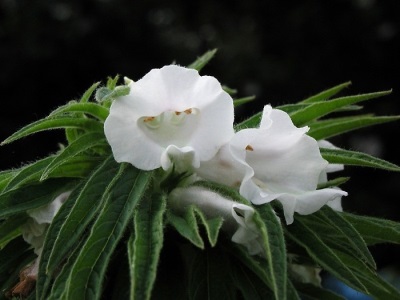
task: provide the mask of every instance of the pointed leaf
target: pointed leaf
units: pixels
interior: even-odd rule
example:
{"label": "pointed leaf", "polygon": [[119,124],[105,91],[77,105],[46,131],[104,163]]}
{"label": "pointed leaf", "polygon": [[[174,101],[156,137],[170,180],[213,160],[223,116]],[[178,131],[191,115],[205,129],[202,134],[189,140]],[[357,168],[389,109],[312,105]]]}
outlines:
{"label": "pointed leaf", "polygon": [[15,141],[22,138],[30,135],[36,133],[47,130],[69,128],[77,128],[90,131],[103,131],[103,125],[99,122],[91,119],[85,118],[58,117],[56,118],[47,118],[39,120],[28,125],[13,134],[1,143],[0,145],[4,145]]}
{"label": "pointed leaf", "polygon": [[341,260],[330,247],[326,245],[320,237],[310,228],[298,219],[287,228],[286,235],[297,244],[304,248],[313,260],[317,263],[324,269],[351,287],[368,294],[368,291],[353,271],[349,269],[346,263]]}
{"label": "pointed leaf", "polygon": [[8,191],[0,195],[0,219],[32,209],[49,203],[62,193],[69,190],[77,182],[70,179],[59,178],[61,179],[50,179],[38,184],[35,184]]}
{"label": "pointed leaf", "polygon": [[369,167],[382,169],[390,171],[400,171],[400,167],[394,164],[384,160],[372,156],[361,152],[351,151],[350,150],[336,149],[320,148],[320,150],[322,157],[332,164],[339,164],[359,166],[365,167]]}
{"label": "pointed leaf", "polygon": [[235,290],[229,275],[231,273],[230,268],[230,263],[224,252],[220,252],[218,248],[210,248],[203,251],[199,250],[194,253],[190,262],[189,270],[191,270],[188,275],[188,298],[194,300],[201,300],[205,299],[212,300],[217,300],[224,299],[231,300],[235,299]]}
{"label": "pointed leaf", "polygon": [[376,117],[368,115],[364,116],[355,116],[342,118],[338,118],[320,121],[314,123],[309,125],[311,129],[306,133],[317,140],[325,139],[358,129],[374,125],[395,121],[400,119],[400,116],[388,116]]}
{"label": "pointed leaf", "polygon": [[291,118],[294,124],[299,127],[306,125],[309,122],[324,116],[330,113],[334,112],[343,107],[367,100],[384,96],[390,94],[391,90],[385,91],[359,95],[336,98],[328,101],[320,102],[316,102],[306,107],[291,114]]}
{"label": "pointed leaf", "polygon": [[146,300],[151,299],[151,293],[155,281],[160,254],[163,245],[164,231],[163,233],[164,216],[166,208],[166,195],[155,193],[150,193],[144,197],[134,215],[134,233],[131,237],[128,243],[128,255],[130,264],[131,284],[131,290],[130,299],[137,299]]}
{"label": "pointed leaf", "polygon": [[86,228],[92,220],[96,212],[101,208],[105,192],[112,187],[113,183],[121,174],[117,173],[120,166],[115,161],[111,155],[103,164],[99,166],[89,178],[80,192],[64,223],[60,229],[56,240],[53,246],[47,267],[47,272],[53,272],[58,266],[61,261],[74,245],[83,233],[87,230]]}
{"label": "pointed leaf", "polygon": [[95,222],[88,238],[82,248],[68,278],[66,299],[100,299],[102,290],[102,282],[105,276],[105,272],[113,252],[133,215],[135,208],[139,201],[144,195],[150,181],[152,173],[139,170],[128,164],[122,164],[121,171],[123,172],[114,183],[113,189],[108,190],[107,201]]}
{"label": "pointed leaf", "polygon": [[193,207],[190,207],[182,217],[175,214],[171,211],[167,211],[167,217],[168,223],[172,225],[177,231],[180,234],[185,238],[189,240],[192,244],[201,249],[204,249],[204,242],[200,234],[198,225],[196,217],[194,211]]}
{"label": "pointed leaf", "polygon": [[233,103],[235,107],[237,107],[244,104],[248,103],[254,100],[255,98],[255,96],[249,96],[247,97],[246,97],[234,99]]}
{"label": "pointed leaf", "polygon": [[90,99],[90,98],[95,90],[99,86],[100,82],[95,82],[97,83],[92,84],[90,88],[86,90],[84,94],[82,96],[80,100],[81,103],[87,103]]}
{"label": "pointed leaf", "polygon": [[351,82],[349,81],[344,83],[343,83],[323,91],[319,93],[301,101],[298,103],[312,103],[322,101],[328,99],[342,91],[345,87],[346,88],[351,85]]}
{"label": "pointed leaf", "polygon": [[[77,155],[65,161],[60,165],[56,168],[52,170],[48,176],[48,178],[70,177],[71,178],[85,178],[90,175],[90,173],[102,163],[106,157],[98,156]],[[43,172],[40,172],[40,177]]]}
{"label": "pointed leaf", "polygon": [[368,245],[372,245],[382,243],[391,243],[400,244],[400,222],[397,222],[380,218],[366,216],[362,216],[344,212],[343,215],[361,235],[367,243]]}
{"label": "pointed leaf", "polygon": [[90,103],[69,103],[65,105],[58,108],[52,112],[50,114],[48,117],[54,117],[58,115],[61,115],[71,113],[83,113],[88,114],[96,118],[101,121],[105,121],[109,113],[109,111],[107,108],[96,103],[88,102]]}
{"label": "pointed leaf", "polygon": [[[51,253],[53,249],[55,242],[59,235],[60,230],[65,221],[82,189],[86,182],[82,181],[72,190],[67,200],[60,208],[47,229],[46,236],[44,242],[39,266],[37,282],[36,283],[36,298],[38,299],[47,300],[47,291],[49,286],[53,279],[55,274],[59,271],[59,267],[61,263],[56,267],[54,271],[47,271],[47,267]],[[60,263],[63,258],[63,257],[59,259]]]}
{"label": "pointed leaf", "polygon": [[343,217],[341,213],[334,210],[327,206],[325,206],[320,210],[320,214],[325,220],[329,224],[334,227],[336,231],[341,232],[347,239],[347,241],[362,259],[373,268],[376,269],[376,265],[374,260],[365,242],[361,236],[355,228]]}
{"label": "pointed leaf", "polygon": [[19,227],[25,223],[28,218],[29,217],[25,214],[20,214],[22,215],[16,215],[11,217],[0,223],[0,249],[4,248],[4,247],[7,243],[15,238],[21,234]]}
{"label": "pointed leaf", "polygon": [[347,182],[350,178],[351,177],[339,177],[325,182],[323,183],[319,183],[317,189],[322,189],[332,187],[337,187]]}
{"label": "pointed leaf", "polygon": [[25,184],[34,182],[38,182],[40,178],[40,175],[47,166],[53,159],[53,156],[49,156],[45,158],[23,167],[17,170],[15,176],[9,181],[8,185],[4,188],[3,192],[14,189]]}
{"label": "pointed leaf", "polygon": [[66,163],[70,159],[83,152],[96,146],[108,147],[109,145],[105,138],[104,133],[100,132],[90,132],[85,134],[84,134],[79,137],[74,141],[64,148],[62,152],[56,156],[54,158],[51,162],[46,168],[43,172],[41,179],[42,180],[46,179],[51,173],[61,165]]}
{"label": "pointed leaf", "polygon": [[263,244],[265,251],[266,258],[268,262],[268,270],[274,295],[276,300],[286,299],[287,275],[287,264],[286,249],[283,231],[281,223],[271,205],[268,202],[267,204],[254,206],[259,215],[255,214],[254,220],[258,227],[261,231],[262,235]]}
{"label": "pointed leaf", "polygon": [[187,67],[190,68],[197,70],[198,71],[199,71],[213,58],[217,51],[217,49],[212,49],[214,50],[207,51],[206,53],[199,57],[192,63]]}

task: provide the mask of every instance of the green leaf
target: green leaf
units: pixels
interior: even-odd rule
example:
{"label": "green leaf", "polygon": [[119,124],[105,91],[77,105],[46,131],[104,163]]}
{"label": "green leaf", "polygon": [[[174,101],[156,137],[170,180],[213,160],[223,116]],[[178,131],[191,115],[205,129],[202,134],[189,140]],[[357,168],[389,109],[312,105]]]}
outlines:
{"label": "green leaf", "polygon": [[365,242],[362,237],[356,229],[344,218],[340,212],[335,211],[329,207],[325,206],[320,210],[320,214],[328,224],[330,224],[339,234],[339,232],[345,236],[349,245],[351,245],[353,250],[357,252],[356,256],[357,255],[361,257],[368,265],[375,269],[376,269],[376,265],[374,260]]}
{"label": "green leaf", "polygon": [[254,115],[240,123],[235,125],[234,127],[235,131],[237,131],[248,128],[258,128],[261,120],[262,112],[259,112]]}
{"label": "green leaf", "polygon": [[225,85],[222,85],[222,89],[230,95],[232,96],[236,94],[237,94],[237,90],[229,87]]}
{"label": "green leaf", "polygon": [[400,119],[400,116],[385,116],[377,117],[369,115],[362,116],[355,116],[339,118],[324,120],[309,124],[310,130],[306,133],[317,140],[325,139],[345,133],[350,131],[369,126],[395,121]]}
{"label": "green leaf", "polygon": [[25,214],[20,214],[22,215],[16,215],[9,218],[4,221],[5,222],[0,223],[0,249],[4,248],[4,246],[8,244],[7,243],[15,238],[21,234],[20,228],[19,227],[25,223],[28,218],[29,217]]}
{"label": "green leaf", "polygon": [[215,246],[218,240],[218,238],[219,232],[224,221],[222,217],[216,217],[209,219],[205,216],[201,210],[200,208],[194,207],[194,211],[196,214],[199,220],[204,227],[206,231],[207,236],[210,243],[211,247]]}
{"label": "green leaf", "polygon": [[81,153],[96,146],[101,146],[106,147],[110,146],[106,140],[103,132],[90,132],[85,134],[84,134],[79,137],[62,150],[62,152],[56,156],[46,168],[43,172],[40,180],[44,180],[56,169],[61,165],[65,163],[72,158]]}
{"label": "green leaf", "polygon": [[62,193],[69,190],[76,183],[74,180],[61,178],[59,179],[50,179],[43,182],[8,191],[0,195],[0,219],[23,212],[30,209],[36,208],[49,203]]}
{"label": "green leaf", "polygon": [[322,189],[332,187],[337,187],[347,182],[350,178],[351,177],[339,177],[325,182],[323,183],[319,183],[317,189]]}
{"label": "green leaf", "polygon": [[110,77],[109,76],[106,84],[106,87],[111,90],[114,90],[115,89],[117,84],[120,77],[117,73],[117,75],[113,77],[115,78]]}
{"label": "green leaf", "polygon": [[235,288],[230,280],[230,263],[224,252],[219,251],[218,247],[214,248],[209,248],[203,251],[199,250],[195,252],[189,262],[188,283],[187,292],[188,290],[188,299],[197,300],[201,300],[205,299],[212,300],[217,300],[224,299],[231,300],[236,299],[235,294]]}
{"label": "green leaf", "polygon": [[189,240],[192,244],[201,249],[204,249],[204,242],[200,234],[198,224],[194,210],[194,206],[191,206],[182,217],[175,214],[171,211],[167,211],[167,217],[168,223],[172,225],[177,231],[180,234],[185,238]]}
{"label": "green leaf", "polygon": [[[123,173],[114,182],[113,188],[107,191],[107,201],[95,222],[88,238],[82,248],[68,278],[66,299],[100,299],[102,290],[102,282],[105,276],[105,272],[112,254],[134,213],[135,208],[139,201],[144,195],[152,176],[152,173],[139,170],[128,164],[123,164],[121,168]],[[157,224],[162,230],[162,225]],[[161,220],[157,218],[157,223]],[[142,272],[141,276],[146,276]]]}
{"label": "green leaf", "polygon": [[90,98],[95,90],[99,86],[100,82],[95,82],[97,83],[92,84],[90,88],[88,88],[82,96],[80,100],[81,103],[87,103],[90,99]]}
{"label": "green leaf", "polygon": [[248,103],[254,100],[255,98],[255,96],[249,96],[247,97],[246,97],[234,99],[233,103],[235,107],[237,107],[244,104]]}
{"label": "green leaf", "polygon": [[4,171],[0,172],[0,194],[5,188],[18,172],[18,170],[6,170],[8,171]]}
{"label": "green leaf", "polygon": [[199,57],[192,63],[187,67],[190,68],[197,70],[198,71],[199,71],[214,57],[217,51],[217,49],[212,49],[214,50],[207,51],[206,53]]}
{"label": "green leaf", "polygon": [[346,264],[362,283],[368,291],[366,294],[372,296],[373,299],[400,299],[400,291],[395,288],[390,284],[384,280],[375,272],[368,268],[362,263],[358,260],[354,260],[352,256],[338,250],[333,250],[338,257]]}
{"label": "green leaf", "polygon": [[48,118],[52,118],[59,115],[65,115],[69,113],[83,113],[88,114],[96,118],[101,121],[105,121],[109,113],[109,111],[107,108],[96,103],[88,102],[90,103],[69,103],[65,105],[58,108],[49,114]]}
{"label": "green leaf", "polygon": [[286,293],[287,281],[287,264],[286,249],[283,230],[281,223],[271,205],[268,202],[267,204],[254,206],[257,212],[254,217],[254,221],[261,232],[261,237],[263,241],[263,247],[265,251],[265,255],[268,262],[268,271],[271,284],[274,295],[276,300],[286,299],[287,295]]}
{"label": "green leaf", "polygon": [[364,153],[353,151],[340,149],[336,149],[320,148],[320,150],[322,157],[332,164],[339,164],[359,166],[365,167],[369,167],[382,169],[390,171],[400,171],[400,167],[394,164],[384,160],[372,156]]}
{"label": "green leaf", "polygon": [[72,208],[74,205],[77,198],[86,182],[83,181],[78,184],[71,192],[68,198],[60,208],[47,229],[45,238],[42,250],[41,260],[39,265],[38,276],[36,284],[36,298],[38,299],[47,300],[47,291],[51,282],[52,282],[55,273],[58,273],[61,262],[60,258],[60,264],[58,264],[54,271],[48,271],[47,267],[52,250],[53,250],[54,244],[57,239],[59,235],[60,230]]}
{"label": "green leaf", "polygon": [[381,97],[390,94],[391,90],[386,91],[364,94],[337,98],[327,101],[320,102],[316,102],[306,107],[291,114],[291,118],[294,124],[299,127],[306,125],[309,122],[324,116],[346,106],[371,99]]}
{"label": "green leaf", "polygon": [[298,103],[312,103],[321,101],[326,100],[337,94],[343,90],[345,88],[346,88],[351,85],[351,82],[349,81],[344,83],[343,83],[323,91],[319,93],[301,101]]}
{"label": "green leaf", "polygon": [[[106,159],[102,156],[92,156],[94,155],[89,156],[87,155],[79,155],[72,157],[65,161],[60,165],[56,168],[52,170],[48,176],[48,178],[58,178],[62,177],[77,178],[85,178],[90,175],[91,172],[100,164]],[[39,174],[41,176],[43,172]]]}
{"label": "green leaf", "polygon": [[8,191],[19,187],[26,184],[39,181],[40,175],[47,166],[53,159],[53,156],[50,156],[43,159],[37,161],[31,164],[24,166],[16,171],[15,176],[10,180],[8,184],[3,191]]}
{"label": "green leaf", "polygon": [[348,267],[346,262],[343,262],[329,246],[324,243],[324,242],[311,228],[306,225],[298,218],[294,223],[287,227],[286,235],[297,244],[305,249],[312,259],[324,269],[354,289],[367,293],[369,292],[353,271]]}
{"label": "green leaf", "polygon": [[103,124],[97,121],[91,119],[85,118],[58,117],[56,118],[47,118],[39,120],[28,125],[19,130],[3,141],[0,145],[4,145],[38,132],[55,129],[76,128],[91,131],[103,131]]}
{"label": "green leaf", "polygon": [[341,213],[347,221],[351,223],[354,228],[359,232],[368,245],[372,245],[382,243],[391,243],[400,244],[400,223],[394,221],[381,218],[357,215],[346,212]]}
{"label": "green leaf", "polygon": [[128,255],[130,264],[131,284],[131,299],[139,299],[144,300],[151,299],[151,293],[155,281],[160,254],[163,245],[163,241],[164,231],[163,233],[164,216],[166,208],[166,195],[155,193],[150,193],[144,197],[134,215],[134,231],[128,243]]}
{"label": "green leaf", "polygon": [[111,155],[103,164],[99,166],[88,179],[84,186],[77,197],[74,204],[60,229],[52,250],[47,267],[47,272],[53,272],[68,252],[80,237],[86,230],[96,213],[102,206],[105,192],[111,188],[115,180],[122,174],[117,172],[119,168],[119,164],[116,163]]}

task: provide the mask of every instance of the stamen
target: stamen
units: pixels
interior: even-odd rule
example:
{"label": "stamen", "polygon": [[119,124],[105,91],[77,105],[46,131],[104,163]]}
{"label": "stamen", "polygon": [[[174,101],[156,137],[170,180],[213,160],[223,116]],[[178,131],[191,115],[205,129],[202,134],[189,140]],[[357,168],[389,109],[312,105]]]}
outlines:
{"label": "stamen", "polygon": [[247,145],[245,148],[245,150],[250,151],[254,151],[253,147],[251,145]]}
{"label": "stamen", "polygon": [[150,122],[154,120],[156,118],[153,116],[148,116],[150,117],[145,117],[143,120],[143,122],[147,123],[145,122]]}
{"label": "stamen", "polygon": [[186,109],[184,112],[187,114],[191,114],[192,112],[192,108],[188,108],[190,109]]}

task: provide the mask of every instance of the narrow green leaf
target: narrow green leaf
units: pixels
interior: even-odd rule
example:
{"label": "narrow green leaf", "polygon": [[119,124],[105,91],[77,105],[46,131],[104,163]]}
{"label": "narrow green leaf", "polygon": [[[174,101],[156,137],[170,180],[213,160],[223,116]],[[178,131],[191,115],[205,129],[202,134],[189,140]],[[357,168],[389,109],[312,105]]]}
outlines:
{"label": "narrow green leaf", "polygon": [[7,219],[1,223],[0,224],[0,249],[4,248],[4,247],[7,243],[15,238],[21,234],[19,227],[25,223],[28,217],[25,213],[20,215],[16,215]]}
{"label": "narrow green leaf", "polygon": [[222,89],[230,95],[232,96],[236,94],[237,94],[237,90],[229,87],[225,85],[222,85]]}
{"label": "narrow green leaf", "polygon": [[100,82],[97,82],[93,84],[88,88],[82,96],[80,100],[81,103],[87,103],[90,99],[90,98],[95,90],[99,86]]}
{"label": "narrow green leaf", "polygon": [[58,167],[77,155],[83,152],[96,146],[101,146],[106,147],[110,146],[106,140],[103,132],[90,132],[85,134],[84,134],[79,137],[74,141],[62,150],[62,152],[56,156],[54,158],[44,171],[40,179],[40,180],[44,180]]}
{"label": "narrow green leaf", "polygon": [[316,102],[306,107],[291,114],[291,118],[294,124],[299,127],[305,125],[309,122],[324,116],[346,106],[354,104],[371,99],[381,97],[390,94],[391,90],[386,91],[364,94],[337,98],[327,101],[320,102]]}
{"label": "narrow green leaf", "polygon": [[56,240],[52,249],[47,267],[47,272],[53,272],[57,267],[61,261],[74,245],[76,242],[85,231],[92,220],[96,212],[101,208],[103,201],[103,196],[106,190],[110,188],[115,180],[120,177],[120,173],[117,173],[119,166],[115,161],[111,155],[99,168],[95,170],[89,178],[80,192],[74,204],[60,229]]}
{"label": "narrow green leaf", "polygon": [[68,278],[66,299],[100,299],[102,290],[102,282],[104,278],[106,269],[110,260],[112,254],[134,213],[135,208],[139,201],[143,196],[148,186],[151,179],[152,173],[139,170],[130,165],[122,164],[123,173],[114,183],[113,189],[108,190],[107,201],[103,209],[100,213],[93,226],[89,236],[82,248]]}
{"label": "narrow green leaf", "polygon": [[213,247],[216,245],[218,238],[219,232],[221,228],[224,221],[222,217],[217,217],[209,219],[207,219],[207,218],[199,208],[195,207],[194,206],[194,211],[204,227],[206,231],[207,236],[211,246]]}
{"label": "narrow green leaf", "polygon": [[[58,178],[63,177],[63,178],[67,177],[72,178],[85,178],[90,175],[93,170],[107,158],[103,156],[96,156],[85,154],[87,155],[79,155],[72,157],[65,161],[60,165],[56,168],[52,170],[48,176],[48,178]],[[40,172],[40,177],[43,172]]]}
{"label": "narrow green leaf", "polygon": [[0,193],[4,190],[9,183],[15,176],[19,171],[20,170],[8,170],[0,172]]}
{"label": "narrow green leaf", "polygon": [[107,88],[112,90],[115,89],[116,86],[120,77],[121,76],[117,74],[117,75],[113,77],[115,78],[109,77],[108,77],[106,85]]}
{"label": "narrow green leaf", "polygon": [[183,217],[177,215],[171,211],[167,211],[167,217],[168,223],[172,225],[177,231],[180,234],[185,238],[189,240],[192,244],[201,249],[204,249],[204,242],[200,234],[197,220],[194,211],[193,207],[189,207]]}
{"label": "narrow green leaf", "polygon": [[354,228],[359,232],[368,245],[372,245],[382,243],[391,243],[400,244],[400,222],[397,222],[380,218],[365,216],[357,215],[346,212],[343,212],[343,215],[347,221],[351,223]]}
{"label": "narrow green leaf", "polygon": [[47,271],[47,267],[52,250],[53,250],[54,244],[59,235],[60,229],[64,223],[67,217],[75,203],[76,199],[80,193],[82,188],[86,184],[82,180],[72,191],[68,198],[65,202],[60,208],[47,229],[46,236],[43,246],[41,258],[39,266],[37,282],[36,283],[36,298],[39,300],[47,300],[47,291],[50,285],[54,278],[55,273],[57,273],[61,264],[61,258],[60,263],[54,271]]}
{"label": "narrow green leaf", "polygon": [[75,180],[61,178],[59,179],[50,179],[40,183],[31,185],[8,191],[0,195],[0,219],[32,209],[47,204],[53,200],[63,192],[67,191],[75,184]]}
{"label": "narrow green leaf", "polygon": [[358,129],[374,125],[395,121],[400,119],[400,116],[385,116],[377,117],[369,115],[363,116],[355,116],[325,120],[320,121],[310,124],[309,123],[310,130],[306,133],[317,140],[325,139]]}
{"label": "narrow green leaf", "polygon": [[319,183],[317,189],[322,189],[332,187],[337,187],[347,182],[350,178],[351,177],[339,177],[334,179],[333,179],[323,183]]}
{"label": "narrow green leaf", "polygon": [[235,300],[235,288],[231,281],[230,261],[226,256],[224,252],[222,252],[217,248],[209,248],[203,251],[199,250],[194,253],[190,262],[189,268],[190,272],[188,274],[188,298],[194,300],[201,300],[205,299],[212,300],[218,300],[222,299],[231,300]]}
{"label": "narrow green leaf", "polygon": [[198,71],[199,71],[214,57],[217,51],[217,49],[212,49],[214,50],[207,51],[206,53],[199,57],[192,63],[187,67],[190,68],[197,70]]}
{"label": "narrow green leaf", "polygon": [[240,123],[235,125],[234,127],[235,131],[237,131],[248,128],[258,128],[261,120],[262,112],[259,112],[252,116]]}
{"label": "narrow green leaf", "polygon": [[269,278],[270,278],[275,299],[280,300],[286,299],[287,295],[286,291],[287,283],[287,264],[286,249],[283,230],[281,223],[271,205],[268,202],[267,204],[254,206],[259,215],[255,214],[254,219],[257,226],[261,231],[261,235],[268,265]]}
{"label": "narrow green leaf", "polygon": [[109,113],[109,111],[107,108],[96,103],[88,102],[90,103],[69,103],[65,105],[58,108],[52,112],[50,114],[48,117],[54,117],[60,115],[64,115],[70,113],[83,113],[88,114],[96,118],[101,121],[105,121]]}
{"label": "narrow green leaf", "polygon": [[56,117],[58,118],[47,118],[39,120],[28,125],[13,134],[1,143],[0,145],[4,145],[10,143],[27,136],[36,133],[47,130],[69,128],[77,128],[90,131],[103,131],[103,124],[99,122],[92,119],[86,118]]}
{"label": "narrow green leaf", "polygon": [[144,197],[134,215],[134,225],[135,231],[128,243],[128,255],[130,263],[131,281],[131,300],[138,299],[144,300],[151,299],[151,293],[155,280],[160,253],[163,245],[163,220],[166,207],[166,195],[155,193],[150,193]]}
{"label": "narrow green leaf", "polygon": [[325,206],[320,210],[320,214],[325,220],[329,224],[337,231],[343,234],[347,239],[347,241],[362,259],[364,261],[370,266],[376,270],[376,265],[374,259],[371,254],[365,242],[361,236],[355,228],[344,218],[340,212],[335,211],[329,207]]}
{"label": "narrow green leaf", "polygon": [[235,259],[230,264],[230,275],[232,278],[235,288],[239,289],[244,299],[253,300],[273,299],[274,295],[265,283],[251,270],[240,262],[239,260]]}
{"label": "narrow green leaf", "polygon": [[8,185],[4,188],[3,192],[14,189],[25,184],[39,181],[40,175],[49,163],[53,160],[53,156],[50,156],[43,159],[37,161],[31,164],[24,166],[17,170],[15,176],[9,181]]}
{"label": "narrow green leaf", "polygon": [[400,167],[394,164],[389,162],[361,152],[340,149],[336,149],[320,148],[320,150],[322,157],[332,164],[339,164],[359,166],[366,167],[377,168],[386,170],[391,171],[400,171]]}
{"label": "narrow green leaf", "polygon": [[247,97],[246,97],[234,99],[233,103],[235,107],[237,107],[244,104],[248,103],[254,100],[255,98],[255,96],[249,96]]}
{"label": "narrow green leaf", "polygon": [[287,227],[286,235],[297,244],[305,249],[312,259],[324,269],[351,287],[364,293],[368,293],[368,291],[357,276],[349,268],[346,263],[341,260],[330,247],[326,245],[320,237],[310,228],[298,219],[294,223]]}
{"label": "narrow green leaf", "polygon": [[346,88],[351,85],[351,82],[350,81],[343,83],[323,91],[317,94],[303,100],[298,103],[312,103],[322,101],[328,99],[342,91],[345,87]]}
{"label": "narrow green leaf", "polygon": [[357,260],[354,260],[352,256],[349,255],[338,250],[333,250],[338,257],[347,265],[362,283],[367,288],[368,292],[364,292],[368,295],[372,296],[373,299],[400,299],[400,291],[384,280],[375,272],[370,269],[366,267],[366,265]]}

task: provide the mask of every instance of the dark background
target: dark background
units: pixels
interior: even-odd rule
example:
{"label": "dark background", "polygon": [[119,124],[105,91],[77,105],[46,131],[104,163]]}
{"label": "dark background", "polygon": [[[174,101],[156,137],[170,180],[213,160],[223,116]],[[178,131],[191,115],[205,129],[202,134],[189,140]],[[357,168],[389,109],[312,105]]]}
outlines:
{"label": "dark background", "polygon": [[[172,1],[164,2],[148,1],[108,0],[88,1],[0,0],[0,141],[21,127],[46,115],[58,106],[78,97],[93,83],[118,74],[137,80],[151,69],[175,62],[185,66],[209,49],[218,48],[217,56],[200,73],[217,77],[222,83],[238,90],[238,96],[256,95],[258,100],[237,112],[237,121],[258,111],[266,104],[277,105],[294,102],[343,82],[352,81],[352,85],[342,95],[393,89],[392,95],[366,102],[364,112],[372,112],[381,115],[400,115],[399,95],[400,63],[400,0],[294,1]],[[350,195],[342,200],[347,211],[399,220],[400,174],[387,171],[350,167],[342,174],[353,178],[343,187]],[[399,121],[356,131],[332,140],[339,147],[366,152],[398,164],[400,160],[398,155]],[[39,134],[0,148],[0,170],[13,167],[45,156],[58,148],[57,143],[65,141],[62,132],[53,131]],[[372,248],[380,267],[399,263],[399,247],[390,245]]]}

